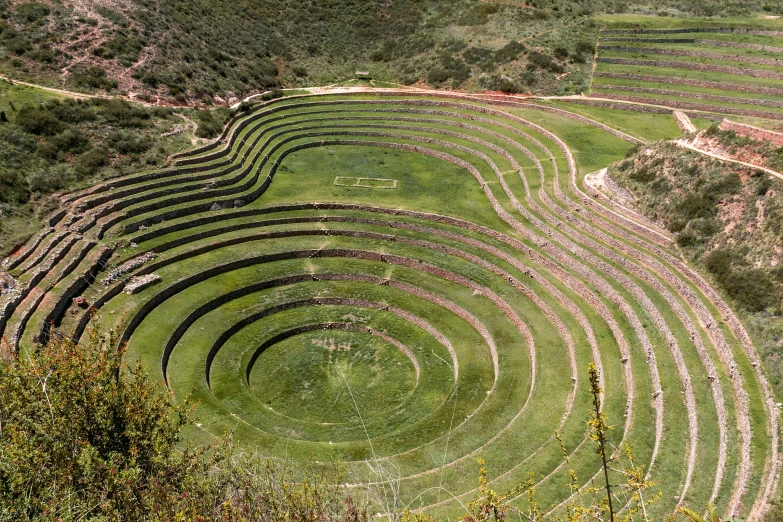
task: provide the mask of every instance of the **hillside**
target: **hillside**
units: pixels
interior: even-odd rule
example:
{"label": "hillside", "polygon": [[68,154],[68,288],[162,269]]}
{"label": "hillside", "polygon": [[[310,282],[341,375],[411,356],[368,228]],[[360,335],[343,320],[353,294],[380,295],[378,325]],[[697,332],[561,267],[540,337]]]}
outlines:
{"label": "hillside", "polygon": [[369,70],[377,80],[437,87],[559,94],[581,92],[587,88],[598,26],[589,18],[593,13],[627,11],[668,14],[725,15],[747,14],[762,7],[762,3],[670,0],[650,6],[642,2],[537,0],[527,2],[406,0],[376,1],[334,0],[327,2],[278,0],[250,2],[119,0],[108,2],[81,0],[70,2],[1,0],[0,5],[0,71],[13,77],[78,89],[130,94],[145,99],[216,103],[275,86],[324,85],[352,78],[355,70]]}
{"label": "hillside", "polygon": [[[783,297],[783,181],[757,169],[723,162],[693,151],[685,150],[669,142],[662,142],[655,145],[642,147],[637,153],[609,168],[607,175],[620,186],[619,193],[626,196],[625,201],[675,234],[676,245],[744,312],[747,324],[753,329],[775,385],[779,386],[783,377],[783,365],[780,361],[782,321],[780,316]],[[775,159],[781,149],[713,127],[700,134],[713,142],[722,144],[724,149],[736,152],[756,149],[772,155],[771,165],[780,165]]]}

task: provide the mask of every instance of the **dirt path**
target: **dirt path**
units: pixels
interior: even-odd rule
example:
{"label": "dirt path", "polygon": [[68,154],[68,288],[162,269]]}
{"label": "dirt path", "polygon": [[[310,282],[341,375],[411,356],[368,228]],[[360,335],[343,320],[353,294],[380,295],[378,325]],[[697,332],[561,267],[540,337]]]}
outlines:
{"label": "dirt path", "polygon": [[692,133],[697,132],[698,129],[695,127],[689,117],[683,112],[674,110],[673,114],[676,121],[681,130],[686,133]]}
{"label": "dirt path", "polygon": [[0,74],[0,79],[5,80],[12,84],[18,85],[22,85],[58,94],[67,97],[75,99],[84,99],[97,98],[102,96],[88,94],[78,93],[61,89],[43,86],[32,83],[10,78],[4,75]]}

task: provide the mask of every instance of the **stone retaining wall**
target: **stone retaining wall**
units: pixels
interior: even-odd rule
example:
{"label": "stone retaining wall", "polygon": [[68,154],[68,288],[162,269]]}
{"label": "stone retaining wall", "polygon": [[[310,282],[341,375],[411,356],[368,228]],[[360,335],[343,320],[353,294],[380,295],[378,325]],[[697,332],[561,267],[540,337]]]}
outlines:
{"label": "stone retaining wall", "polygon": [[653,98],[648,98],[635,96],[606,93],[597,93],[594,97],[637,103],[654,104],[665,105],[680,109],[715,112],[719,113],[757,117],[762,118],[779,120],[783,120],[783,112],[779,113],[775,113],[750,109],[705,104],[693,102],[670,100],[657,100]]}
{"label": "stone retaining wall", "polygon": [[673,29],[626,29],[604,30],[600,31],[600,35],[611,34],[677,34],[700,33],[735,34],[739,34],[757,36],[764,36],[783,37],[783,31],[760,30],[739,28],[696,27],[691,28]]}
{"label": "stone retaining wall", "polygon": [[738,123],[725,119],[720,123],[719,128],[723,130],[731,130],[740,135],[752,138],[753,139],[769,142],[778,147],[783,147],[783,134],[769,130],[749,125]]}
{"label": "stone retaining wall", "polygon": [[711,52],[701,51],[695,51],[667,48],[637,47],[609,45],[601,45],[599,50],[629,53],[633,53],[663,55],[673,56],[696,57],[727,61],[752,64],[774,66],[783,66],[783,60],[770,58],[763,58],[748,56],[743,56],[729,55]]}
{"label": "stone retaining wall", "polygon": [[779,96],[783,96],[783,89],[777,88],[745,85],[673,77],[656,76],[626,73],[620,73],[600,72],[593,73],[595,77],[635,80],[649,82],[690,86],[732,91]]}
{"label": "stone retaining wall", "polygon": [[726,96],[706,94],[702,93],[652,88],[634,87],[619,85],[595,85],[592,89],[630,92],[656,94],[682,97],[687,98],[700,99],[725,102],[729,103],[746,104],[770,107],[783,108],[783,101],[769,100]]}
{"label": "stone retaining wall", "polygon": [[596,61],[601,63],[625,65],[635,65],[640,66],[670,68],[719,73],[767,79],[783,80],[783,73],[757,69],[752,69],[699,63],[653,60],[629,59],[599,57]]}

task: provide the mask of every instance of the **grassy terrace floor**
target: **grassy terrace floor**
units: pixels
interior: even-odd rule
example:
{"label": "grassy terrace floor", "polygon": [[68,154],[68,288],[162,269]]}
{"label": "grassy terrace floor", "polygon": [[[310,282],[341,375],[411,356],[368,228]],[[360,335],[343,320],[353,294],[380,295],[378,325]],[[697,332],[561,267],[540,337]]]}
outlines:
{"label": "grassy terrace floor", "polygon": [[751,117],[768,119],[766,127],[781,119],[780,108],[783,103],[783,63],[780,52],[783,47],[783,24],[778,20],[760,18],[746,19],[697,20],[688,21],[648,16],[607,15],[599,18],[599,23],[603,23],[599,39],[598,56],[590,91],[592,96],[610,98],[619,102],[633,101],[730,115],[734,118]]}
{"label": "grassy terrace floor", "polygon": [[[297,96],[257,106],[238,117],[218,145],[176,158],[171,168],[114,181],[68,200],[69,210],[49,238],[34,240],[10,269],[26,286],[18,302],[8,302],[1,326],[19,351],[32,349],[50,320],[66,335],[81,336],[92,325],[122,329],[130,360],[140,359],[182,399],[190,392],[199,403],[192,440],[206,444],[230,430],[244,447],[275,457],[345,461],[351,482],[387,487],[367,464],[379,461],[398,476],[403,504],[442,516],[460,516],[463,503],[476,495],[476,457],[485,458],[491,487],[502,492],[535,473],[540,507],[557,511],[568,495],[568,468],[575,469],[584,484],[601,468],[587,439],[584,413],[589,405],[587,362],[600,364],[614,445],[629,442],[654,481],[666,478],[667,489],[652,511],[662,517],[682,502],[698,506],[714,499],[723,512],[755,518],[771,490],[778,450],[768,432],[778,424],[765,380],[741,327],[714,291],[680,260],[664,235],[581,192],[581,177],[623,157],[634,144],[597,126],[602,122],[643,141],[674,137],[680,132],[669,114],[633,114],[560,102],[547,105],[580,114],[581,120],[526,103],[496,104],[454,97],[398,95]],[[61,275],[71,256],[57,254],[57,242],[72,241],[76,230],[96,244]],[[121,292],[127,282],[152,273],[161,279],[133,294]],[[397,181],[357,186],[335,185],[336,177]],[[572,458],[566,467],[553,432],[557,428]],[[77,295],[85,297],[97,316],[70,304]],[[96,264],[98,248],[111,249],[109,265]],[[35,282],[49,282],[37,302]],[[42,280],[36,269],[56,274]]]}

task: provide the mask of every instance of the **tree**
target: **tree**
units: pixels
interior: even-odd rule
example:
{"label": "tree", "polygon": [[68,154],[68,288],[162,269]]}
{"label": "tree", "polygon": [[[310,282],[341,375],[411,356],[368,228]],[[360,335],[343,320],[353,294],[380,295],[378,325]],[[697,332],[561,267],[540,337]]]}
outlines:
{"label": "tree", "polygon": [[93,334],[82,345],[50,335],[50,343],[7,362],[0,359],[0,521],[110,520],[117,521],[296,520],[306,522],[367,522],[367,512],[346,495],[340,466],[312,465],[297,469],[252,455],[235,456],[229,439],[223,439],[208,448],[197,449],[183,442],[182,428],[190,423],[191,407],[186,399],[178,406],[163,386],[151,380],[143,366],[123,364],[124,349],[117,349],[117,336]]}
{"label": "tree", "polygon": [[177,451],[181,428],[187,423],[190,411],[188,405],[176,406],[160,388],[152,382],[141,366],[124,367],[122,363],[123,350],[117,350],[115,337],[93,335],[85,345],[56,340],[34,352],[22,354],[11,363],[0,363],[0,500],[0,518],[20,520],[45,519],[62,510],[119,520],[141,520],[165,506],[186,487],[194,472],[205,471],[209,464],[202,451],[187,448],[181,453]]}

